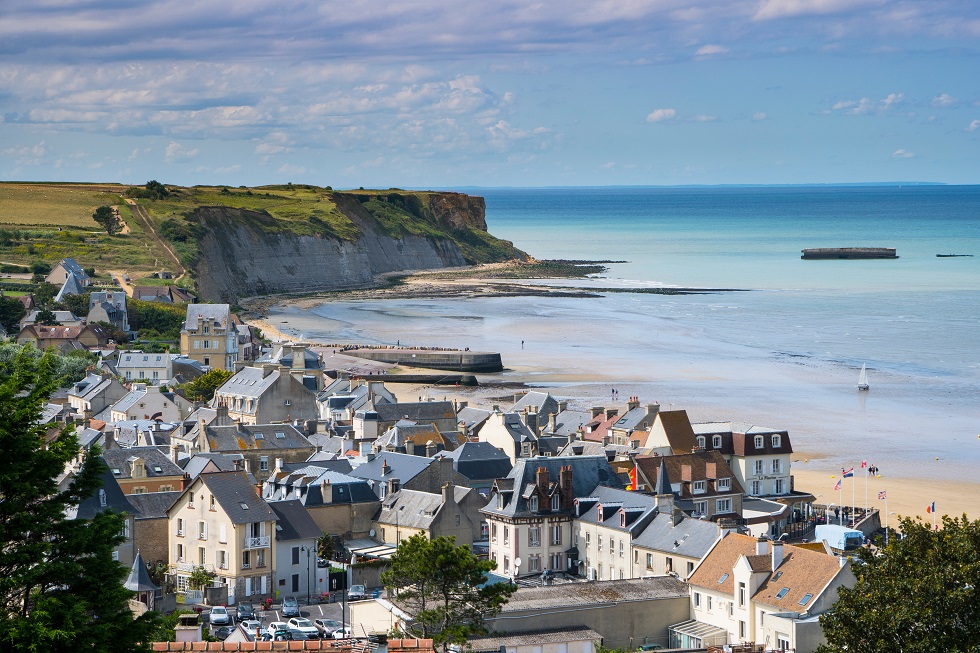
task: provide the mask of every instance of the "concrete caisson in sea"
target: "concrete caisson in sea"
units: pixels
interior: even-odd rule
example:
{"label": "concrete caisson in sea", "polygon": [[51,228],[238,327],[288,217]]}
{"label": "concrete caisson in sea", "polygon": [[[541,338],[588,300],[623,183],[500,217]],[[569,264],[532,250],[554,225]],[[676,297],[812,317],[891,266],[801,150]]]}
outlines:
{"label": "concrete caisson in sea", "polygon": [[894,259],[898,258],[895,248],[865,247],[847,247],[843,248],[821,248],[803,249],[801,258],[810,260],[817,259]]}
{"label": "concrete caisson in sea", "polygon": [[377,349],[359,348],[346,350],[342,353],[347,355],[404,366],[475,373],[491,373],[503,371],[500,353],[433,349],[417,349],[383,348]]}

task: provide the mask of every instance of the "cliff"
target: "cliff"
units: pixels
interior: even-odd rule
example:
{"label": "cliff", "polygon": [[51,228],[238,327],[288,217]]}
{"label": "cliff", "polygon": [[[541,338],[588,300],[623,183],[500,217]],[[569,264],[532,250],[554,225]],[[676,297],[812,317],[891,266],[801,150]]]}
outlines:
{"label": "cliff", "polygon": [[212,301],[233,302],[242,297],[280,292],[296,293],[350,289],[369,286],[379,274],[402,271],[452,267],[524,257],[512,244],[495,238],[486,232],[484,199],[456,193],[416,193],[401,191],[358,191],[346,193],[317,189],[316,199],[304,204],[302,199],[283,204],[283,196],[272,194],[266,207],[250,192],[248,206],[210,205],[185,205],[179,218],[162,216],[166,208],[173,217],[173,205],[160,206],[150,213],[163,222],[160,232],[171,241],[195,279],[201,298]]}

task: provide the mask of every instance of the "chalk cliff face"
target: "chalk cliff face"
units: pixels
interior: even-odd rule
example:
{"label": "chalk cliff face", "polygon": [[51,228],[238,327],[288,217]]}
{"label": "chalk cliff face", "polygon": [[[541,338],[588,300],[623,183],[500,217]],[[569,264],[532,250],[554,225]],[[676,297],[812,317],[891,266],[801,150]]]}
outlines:
{"label": "chalk cliff face", "polygon": [[[350,240],[320,235],[300,235],[278,227],[275,221],[266,213],[226,207],[198,207],[193,218],[199,226],[198,252],[195,276],[198,291],[204,300],[233,302],[242,297],[280,292],[308,292],[350,289],[369,285],[377,275],[390,272],[460,266],[486,261],[479,258],[501,260],[524,254],[505,241],[498,241],[486,234],[485,206],[482,198],[452,193],[428,194],[423,203],[410,193],[385,196],[386,207],[390,201],[423,221],[422,226],[433,225],[430,232],[417,235],[379,219],[363,196],[336,193],[333,198],[338,210],[348,217],[360,231],[360,237]],[[493,248],[482,247],[486,238],[493,242]]]}

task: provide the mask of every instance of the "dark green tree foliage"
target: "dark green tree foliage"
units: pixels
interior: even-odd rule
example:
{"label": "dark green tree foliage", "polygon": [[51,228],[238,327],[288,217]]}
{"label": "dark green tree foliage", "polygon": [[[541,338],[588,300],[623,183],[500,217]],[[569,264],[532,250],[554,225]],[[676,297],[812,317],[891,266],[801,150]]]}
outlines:
{"label": "dark green tree foliage", "polygon": [[50,310],[46,309],[41,309],[36,316],[36,323],[47,326],[52,326],[60,324],[56,319],[56,315]]}
{"label": "dark green tree foliage", "polygon": [[92,215],[94,221],[100,225],[106,232],[110,236],[120,231],[122,227],[122,223],[120,219],[110,206],[99,206]]}
{"label": "dark green tree foliage", "polygon": [[194,401],[209,401],[213,398],[215,391],[233,375],[232,371],[227,370],[213,369],[185,385],[184,390],[188,398]]}
{"label": "dark green tree foliage", "polygon": [[156,618],[151,612],[135,621],[127,603],[132,594],[120,585],[127,572],[112,556],[113,547],[121,542],[122,516],[107,511],[90,520],[68,520],[65,510],[91,496],[100,487],[105,469],[97,450],[91,453],[67,489],[59,489],[56,478],[78,453],[78,441],[70,425],[53,440],[43,447],[45,428],[38,424],[43,405],[56,386],[56,356],[50,352],[37,357],[30,347],[21,348],[9,373],[0,376],[0,447],[6,462],[0,468],[0,605],[0,650],[32,652],[80,650],[114,652],[148,650],[149,634]]}
{"label": "dark green tree foliage", "polygon": [[54,298],[60,290],[60,287],[50,283],[42,281],[35,286],[33,293],[35,301],[39,307],[45,308],[54,303]]}
{"label": "dark green tree foliage", "polygon": [[980,521],[969,521],[965,515],[961,518],[943,517],[941,530],[934,530],[930,524],[917,519],[902,519],[900,527],[904,539],[892,538],[887,548],[878,556],[864,549],[859,552],[860,563],[853,566],[858,583],[851,589],[842,588],[833,609],[819,618],[829,644],[817,649],[820,653],[977,653],[980,648]]}
{"label": "dark green tree foliage", "polygon": [[422,534],[418,534],[399,543],[396,554],[392,556],[390,568],[381,575],[381,581],[388,588],[397,592],[398,603],[416,618],[406,634],[412,637],[431,638],[435,644],[447,651],[450,644],[464,644],[469,637],[488,632],[485,622],[486,617],[498,614],[517,587],[509,583],[497,583],[485,585],[489,574],[496,566],[496,562],[478,559],[466,546],[455,546],[455,538],[442,536],[430,541]]}
{"label": "dark green tree foliage", "polygon": [[[74,351],[64,356],[54,355],[53,370],[57,386],[63,387],[81,380],[85,376],[86,370],[96,362],[98,358],[96,354],[86,351]],[[44,353],[30,345],[22,345],[12,342],[0,343],[0,380],[15,373],[20,356],[27,355],[35,359],[40,359]]]}
{"label": "dark green tree foliage", "polygon": [[159,302],[152,302],[133,299],[129,299],[127,304],[130,326],[134,329],[138,330],[141,338],[159,338],[173,340],[178,340],[186,315],[186,307]]}
{"label": "dark green tree foliage", "polygon": [[19,323],[22,318],[26,316],[27,311],[23,304],[15,298],[11,297],[0,297],[0,323],[9,335],[16,335],[19,330]]}
{"label": "dark green tree foliage", "polygon": [[90,291],[79,294],[65,295],[60,303],[64,306],[64,310],[69,310],[76,316],[83,318],[87,316],[89,311]]}

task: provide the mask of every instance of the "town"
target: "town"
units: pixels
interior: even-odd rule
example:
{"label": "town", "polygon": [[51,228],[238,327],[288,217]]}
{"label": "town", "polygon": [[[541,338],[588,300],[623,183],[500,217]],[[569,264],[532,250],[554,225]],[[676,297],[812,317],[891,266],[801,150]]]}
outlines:
{"label": "town", "polygon": [[[402,397],[391,375],[359,374],[338,346],[296,342],[269,343],[225,304],[201,304],[177,286],[93,291],[90,276],[69,258],[52,268],[46,281],[59,287],[54,303],[82,296],[88,315],[36,306],[31,295],[16,298],[25,307],[16,342],[66,353],[83,349],[99,355],[82,378],[50,395],[41,419],[51,438],[74,423],[80,451],[57,480],[67,488],[94,446],[105,465],[98,494],[77,507],[76,519],[108,509],[125,515],[124,539],[112,556],[131,571],[125,583],[145,609],[168,613],[192,608],[175,628],[176,647],[209,636],[244,642],[260,639],[339,638],[372,651],[392,633],[410,633],[414,617],[384,585],[382,575],[401,544],[418,534],[431,541],[444,536],[495,566],[487,581],[517,586],[508,602],[487,620],[489,634],[466,641],[473,650],[592,652],[596,646],[624,650],[706,649],[808,653],[825,641],[818,617],[833,606],[839,589],[856,583],[849,555],[881,531],[878,510],[826,505],[793,486],[791,437],[788,431],[732,422],[692,423],[684,409],[666,409],[635,396],[615,405],[577,408],[545,391],[525,390],[486,406],[429,397]],[[178,352],[129,349],[110,341],[110,332],[132,333],[126,305],[135,298],[183,308]]]}

